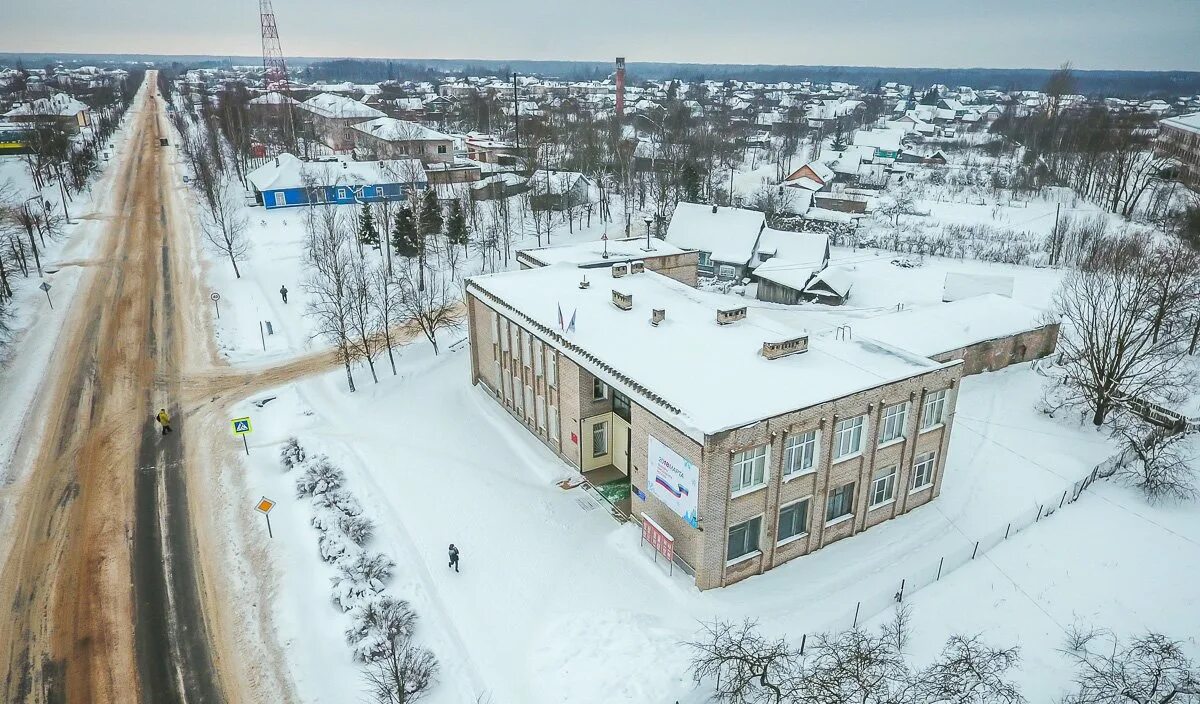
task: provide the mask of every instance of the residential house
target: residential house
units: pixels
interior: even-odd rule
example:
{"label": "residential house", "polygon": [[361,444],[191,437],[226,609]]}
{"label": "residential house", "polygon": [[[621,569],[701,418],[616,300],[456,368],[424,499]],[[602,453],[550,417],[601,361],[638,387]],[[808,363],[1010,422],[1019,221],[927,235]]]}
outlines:
{"label": "residential house", "polygon": [[313,136],[332,149],[339,151],[346,151],[354,148],[356,136],[352,125],[378,118],[386,117],[385,113],[348,97],[332,93],[321,93],[304,101],[298,105],[301,117],[312,126]]}
{"label": "residential house", "polygon": [[364,153],[381,158],[414,158],[428,164],[446,164],[454,162],[454,142],[451,136],[417,123],[384,116],[352,125],[355,147]]}
{"label": "residential house", "polygon": [[680,202],[676,207],[665,237],[666,241],[681,248],[697,250],[699,276],[725,280],[739,280],[748,277],[753,267],[760,236],[766,226],[764,213],[753,210]]}
{"label": "residential house", "polygon": [[592,201],[592,183],[589,178],[578,172],[547,170],[536,170],[530,177],[528,183],[530,190],[530,207],[536,210],[564,211],[587,204]]}
{"label": "residential house", "polygon": [[427,189],[428,183],[420,161],[413,159],[373,161],[353,161],[343,158],[327,161],[304,161],[289,153],[283,153],[248,174],[247,179],[253,190],[256,201],[268,209],[320,204],[358,204],[364,202],[391,201],[405,201],[412,192]]}

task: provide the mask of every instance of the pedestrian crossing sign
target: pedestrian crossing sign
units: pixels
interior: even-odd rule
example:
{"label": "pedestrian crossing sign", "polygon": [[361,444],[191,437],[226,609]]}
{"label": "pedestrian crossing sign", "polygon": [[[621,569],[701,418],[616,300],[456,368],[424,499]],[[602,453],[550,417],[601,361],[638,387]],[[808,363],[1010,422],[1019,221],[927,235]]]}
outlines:
{"label": "pedestrian crossing sign", "polygon": [[234,435],[243,436],[248,433],[252,432],[251,420],[250,417],[241,417],[243,418],[232,419],[231,423]]}

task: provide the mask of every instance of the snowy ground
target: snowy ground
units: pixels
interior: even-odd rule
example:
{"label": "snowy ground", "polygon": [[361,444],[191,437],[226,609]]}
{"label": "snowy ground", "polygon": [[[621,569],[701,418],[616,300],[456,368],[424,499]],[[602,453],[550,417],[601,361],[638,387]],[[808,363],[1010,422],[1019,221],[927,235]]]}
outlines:
{"label": "snowy ground", "polygon": [[[579,490],[563,491],[555,483],[570,472],[488,398],[468,385],[468,356],[463,348],[434,359],[424,343],[405,348],[402,375],[349,394],[339,373],[288,386],[262,410],[246,406],[257,424],[246,498],[276,498],[275,541],[282,577],[274,607],[293,670],[308,701],[339,702],[358,675],[340,635],[347,622],[329,603],[326,567],[319,561],[305,501],[292,499],[292,475],[280,473],[277,444],[292,434],[332,456],[347,472],[348,483],[382,527],[371,548],[391,555],[399,565],[393,592],[411,600],[423,619],[418,636],[438,653],[446,668],[434,701],[467,702],[486,690],[496,702],[665,702],[689,695],[685,653],[677,644],[693,635],[700,620],[752,616],[791,636],[849,624],[860,601],[862,618],[887,609],[901,580],[928,577],[942,558],[951,566],[967,560],[976,540],[997,542],[1010,521],[1027,519],[1113,451],[1107,439],[1088,428],[1044,417],[1031,410],[1043,380],[1026,365],[964,380],[942,497],[935,504],[731,588],[700,593],[682,576],[670,577],[639,544],[636,528],[618,525]],[[1074,505],[1012,536],[1036,543],[1048,527],[1088,520]],[[444,549],[450,541],[463,548],[463,574],[447,572]],[[978,573],[987,562],[982,557],[959,572]],[[648,660],[656,663],[655,677],[639,676]],[[1033,672],[1036,681],[1062,679]],[[1065,550],[1059,559],[1083,557]]]}

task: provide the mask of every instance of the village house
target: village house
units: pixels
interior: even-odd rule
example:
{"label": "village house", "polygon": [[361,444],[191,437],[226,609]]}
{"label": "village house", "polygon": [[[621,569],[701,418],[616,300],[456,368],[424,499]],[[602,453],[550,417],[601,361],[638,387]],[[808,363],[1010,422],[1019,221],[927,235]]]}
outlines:
{"label": "village house", "polygon": [[1161,156],[1168,157],[1177,161],[1180,180],[1194,187],[1200,186],[1200,112],[1164,119],[1159,122],[1159,133],[1155,145],[1155,151]]}
{"label": "village house", "polygon": [[962,362],[938,362],[859,336],[811,335],[650,270],[638,259],[601,269],[584,270],[565,263],[471,278],[466,285],[472,383],[481,386],[524,427],[611,501],[614,514],[640,524],[703,589],[725,587],[930,503],[940,493]]}
{"label": "village house", "polygon": [[530,177],[528,183],[530,191],[530,207],[536,210],[564,211],[587,204],[591,201],[591,180],[579,172],[547,170],[536,170]]}
{"label": "village house", "polygon": [[86,104],[65,93],[53,93],[49,97],[36,99],[18,104],[3,114],[4,121],[12,125],[30,129],[46,125],[56,127],[72,134],[77,133],[79,129],[90,124],[90,111]]}
{"label": "village house", "polygon": [[304,161],[289,153],[283,153],[249,173],[246,178],[253,191],[256,202],[269,209],[328,203],[333,204],[359,204],[365,202],[392,201],[405,201],[410,194],[429,187],[422,164],[416,159],[372,161],[354,161],[343,158],[326,161]]}
{"label": "village house", "polygon": [[355,135],[352,125],[386,116],[383,112],[347,97],[332,93],[321,93],[304,101],[297,106],[301,117],[312,126],[313,136],[332,149],[339,151],[351,150],[355,145]]}
{"label": "village house", "polygon": [[417,123],[384,116],[354,124],[352,128],[356,149],[378,158],[414,158],[428,164],[438,163],[445,164],[454,162],[454,141],[452,137]]}
{"label": "village house", "polygon": [[675,246],[698,251],[698,267],[700,276],[729,280],[740,280],[747,277],[755,264],[753,260],[758,246],[759,236],[766,227],[763,213],[750,210],[680,202],[676,207],[664,239]]}

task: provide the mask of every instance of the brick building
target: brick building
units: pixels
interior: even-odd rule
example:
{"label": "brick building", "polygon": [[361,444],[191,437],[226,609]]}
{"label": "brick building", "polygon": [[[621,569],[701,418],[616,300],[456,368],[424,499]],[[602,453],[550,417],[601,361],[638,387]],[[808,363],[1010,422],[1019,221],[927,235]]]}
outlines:
{"label": "brick building", "polygon": [[671,535],[677,563],[691,571],[700,589],[722,587],[761,572],[924,505],[939,495],[962,362],[941,362],[858,336],[810,335],[744,309],[725,309],[728,298],[695,290],[634,261],[618,265],[619,279],[606,270],[587,271],[565,264],[471,278],[466,286],[473,383],[478,384],[563,461],[581,471],[635,521],[648,523]]}
{"label": "brick building", "polygon": [[1179,161],[1179,179],[1192,187],[1200,187],[1200,112],[1197,112],[1165,119],[1159,122],[1160,131],[1156,141],[1156,152],[1161,155],[1171,157]]}

